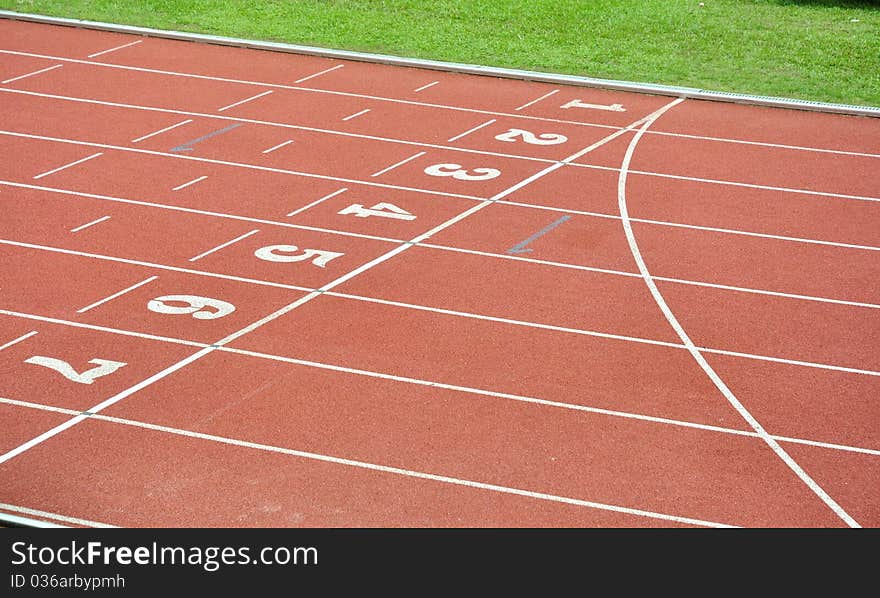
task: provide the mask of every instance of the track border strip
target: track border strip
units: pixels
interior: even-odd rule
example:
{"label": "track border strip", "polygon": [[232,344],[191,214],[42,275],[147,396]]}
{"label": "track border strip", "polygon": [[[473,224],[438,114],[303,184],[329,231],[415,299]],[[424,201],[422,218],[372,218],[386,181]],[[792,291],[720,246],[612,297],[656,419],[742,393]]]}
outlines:
{"label": "track border strip", "polygon": [[316,56],[331,58],[488,76],[569,85],[706,100],[863,116],[880,117],[880,107],[862,106],[737,93],[703,89],[532,71],[470,64],[411,58],[382,54],[357,52],[344,50],[185,32],[41,15],[4,10],[0,10],[0,18],[54,25],[69,26],[145,36]]}

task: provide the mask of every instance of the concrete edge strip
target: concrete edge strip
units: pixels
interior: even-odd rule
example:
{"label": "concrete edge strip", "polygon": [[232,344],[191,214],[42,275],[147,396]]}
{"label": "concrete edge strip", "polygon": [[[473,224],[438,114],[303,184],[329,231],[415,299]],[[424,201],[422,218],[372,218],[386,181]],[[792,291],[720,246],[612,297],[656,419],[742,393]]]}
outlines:
{"label": "concrete edge strip", "polygon": [[684,87],[642,83],[522,70],[429,60],[280,43],[149,28],[0,10],[0,18],[108,31],[146,36],[300,54],[339,59],[498,77],[595,88],[745,104],[863,116],[880,117],[880,107],[861,106],[707,90]]}

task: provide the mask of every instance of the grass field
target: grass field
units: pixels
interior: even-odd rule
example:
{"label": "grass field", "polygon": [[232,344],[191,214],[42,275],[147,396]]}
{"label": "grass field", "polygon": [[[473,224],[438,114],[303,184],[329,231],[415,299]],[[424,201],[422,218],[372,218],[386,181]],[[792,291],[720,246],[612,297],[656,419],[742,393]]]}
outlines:
{"label": "grass field", "polygon": [[229,36],[558,73],[880,107],[880,3],[822,0],[554,0],[165,0],[0,0],[0,9]]}

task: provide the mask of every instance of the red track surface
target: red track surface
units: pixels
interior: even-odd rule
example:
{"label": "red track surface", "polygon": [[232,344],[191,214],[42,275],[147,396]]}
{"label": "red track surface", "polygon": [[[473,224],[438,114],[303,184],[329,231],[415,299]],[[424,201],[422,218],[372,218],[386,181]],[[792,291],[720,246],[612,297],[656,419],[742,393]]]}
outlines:
{"label": "red track surface", "polygon": [[[66,523],[132,526],[832,526],[880,526],[880,203],[880,121],[453,74],[0,20],[0,424],[0,510]],[[172,312],[182,294],[225,302],[207,319]],[[431,175],[460,168],[476,179]],[[386,203],[382,214],[362,211]]]}

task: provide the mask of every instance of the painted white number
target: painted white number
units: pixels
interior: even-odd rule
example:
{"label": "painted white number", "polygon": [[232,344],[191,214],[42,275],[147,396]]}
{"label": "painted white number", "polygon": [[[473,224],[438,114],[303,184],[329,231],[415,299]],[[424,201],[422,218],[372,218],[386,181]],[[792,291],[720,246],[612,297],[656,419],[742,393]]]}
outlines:
{"label": "painted white number", "polygon": [[362,204],[353,204],[338,212],[338,214],[345,215],[352,215],[363,218],[374,216],[410,221],[416,219],[416,216],[393,204],[383,202],[366,209]]}
{"label": "painted white number", "polygon": [[494,178],[502,174],[499,170],[491,168],[477,168],[470,171],[463,169],[461,165],[449,163],[450,164],[439,164],[430,166],[423,171],[430,176],[439,176],[441,177],[450,176],[458,180],[486,180]]}
{"label": "painted white number", "polygon": [[496,140],[507,142],[516,142],[519,136],[524,141],[529,144],[540,145],[554,145],[564,143],[569,139],[562,134],[546,133],[536,135],[529,131],[518,129],[509,129],[507,132],[500,134],[495,137]]}
{"label": "painted white number", "polygon": [[600,105],[581,102],[580,100],[575,99],[561,106],[562,109],[575,108],[581,108],[594,109],[618,112],[625,112],[626,110],[622,104]]}
{"label": "painted white number", "polygon": [[124,362],[119,362],[95,358],[87,362],[97,366],[79,373],[68,363],[62,360],[54,358],[42,356],[32,356],[25,360],[25,363],[37,365],[57,371],[67,379],[80,384],[92,384],[96,379],[110,374],[127,364]]}
{"label": "painted white number", "polygon": [[[150,301],[147,306],[151,311],[164,314],[191,314],[194,319],[214,319],[226,316],[235,310],[235,306],[224,301],[204,297],[188,295],[169,295],[156,298]],[[184,306],[168,305],[169,302],[187,304]]]}
{"label": "painted white number", "polygon": [[303,249],[301,254],[297,255],[289,255],[300,250],[296,245],[274,245],[261,248],[255,251],[255,256],[263,260],[273,262],[288,263],[306,261],[311,259],[312,263],[319,267],[324,268],[330,260],[343,256],[343,253],[311,249]]}

